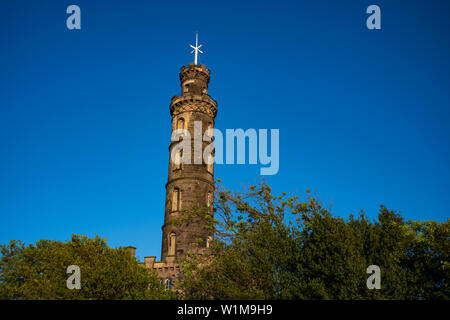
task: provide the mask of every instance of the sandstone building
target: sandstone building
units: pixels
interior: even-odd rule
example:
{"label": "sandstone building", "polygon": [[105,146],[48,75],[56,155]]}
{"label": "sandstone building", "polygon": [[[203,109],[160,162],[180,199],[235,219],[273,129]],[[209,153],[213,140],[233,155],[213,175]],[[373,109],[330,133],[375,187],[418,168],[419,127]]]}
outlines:
{"label": "sandstone building", "polygon": [[[180,140],[190,135],[191,139],[191,159],[190,164],[183,161],[179,164],[174,163],[172,159],[183,159],[183,152],[174,148],[180,141],[171,141],[169,148],[169,164],[168,179],[166,186],[165,210],[162,239],[161,261],[157,261],[155,256],[146,256],[143,264],[146,268],[155,270],[168,288],[174,282],[180,273],[180,266],[176,263],[177,259],[184,257],[188,251],[200,253],[206,251],[212,238],[212,233],[204,228],[204,222],[199,220],[187,220],[180,225],[173,224],[173,220],[179,218],[189,210],[196,207],[210,208],[212,213],[214,186],[214,165],[205,163],[203,156],[203,150],[211,142],[205,142],[202,138],[205,131],[214,127],[214,122],[217,112],[217,102],[211,99],[207,92],[210,78],[210,72],[205,66],[191,63],[187,66],[183,66],[179,74],[181,85],[181,95],[172,97],[170,107],[170,112],[172,119],[172,133],[178,129],[177,133],[184,130],[184,134],[180,134]],[[202,133],[200,138],[194,136],[194,121],[201,122]],[[194,144],[201,145],[201,155],[194,153]],[[129,247],[134,257],[135,248]],[[196,156],[198,161],[193,161]]]}

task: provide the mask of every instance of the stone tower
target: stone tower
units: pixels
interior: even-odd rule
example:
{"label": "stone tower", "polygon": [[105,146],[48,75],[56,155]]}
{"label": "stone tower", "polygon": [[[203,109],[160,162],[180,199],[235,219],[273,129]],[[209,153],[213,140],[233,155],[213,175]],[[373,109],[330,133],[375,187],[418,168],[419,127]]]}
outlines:
{"label": "stone tower", "polygon": [[[212,207],[214,190],[214,179],[213,164],[207,164],[203,158],[203,150],[212,142],[204,141],[203,136],[206,130],[214,128],[214,122],[217,111],[217,102],[211,99],[207,92],[210,78],[210,71],[203,65],[198,65],[191,63],[186,67],[182,67],[179,75],[181,84],[181,96],[176,95],[171,99],[170,112],[172,119],[172,133],[176,130],[185,130],[179,140],[190,138],[191,156],[189,160],[179,148],[174,148],[180,141],[171,141],[169,148],[169,169],[166,187],[165,214],[162,239],[161,263],[173,263],[179,258],[183,257],[189,250],[194,251],[208,247],[212,235],[204,227],[204,223],[198,220],[187,221],[180,225],[174,225],[172,221],[184,214],[187,210],[197,207]],[[179,164],[171,160],[175,158],[183,161]],[[194,131],[194,123],[196,128],[196,135]],[[201,125],[201,132],[198,132]]]}

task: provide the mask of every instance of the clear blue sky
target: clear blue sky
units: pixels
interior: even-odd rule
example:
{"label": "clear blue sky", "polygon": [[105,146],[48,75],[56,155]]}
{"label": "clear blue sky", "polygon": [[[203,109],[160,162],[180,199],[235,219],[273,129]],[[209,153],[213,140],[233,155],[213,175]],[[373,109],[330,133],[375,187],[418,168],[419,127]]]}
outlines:
{"label": "clear blue sky", "polygon": [[[280,128],[280,171],[267,179],[275,190],[302,193],[308,188],[333,207],[332,212],[344,217],[363,209],[374,219],[381,203],[400,212],[406,219],[443,221],[449,217],[450,173],[449,23],[450,1],[333,1],[95,1],[91,0],[55,1],[0,0],[0,244],[18,238],[28,243],[43,239],[67,240],[72,233],[105,236],[111,246],[135,245],[139,256],[160,255],[160,249],[171,130],[169,108],[170,98],[181,91],[178,76],[180,67],[192,61],[189,46],[197,30],[205,53],[200,59],[211,71],[210,94],[220,104],[215,126],[224,131],[228,128]],[[237,188],[259,179],[259,165],[217,165],[215,173],[228,187]],[[66,27],[66,7],[71,4],[80,5],[82,13],[82,30],[70,32]],[[372,3],[381,7],[382,30],[370,31],[365,27],[366,9]]]}

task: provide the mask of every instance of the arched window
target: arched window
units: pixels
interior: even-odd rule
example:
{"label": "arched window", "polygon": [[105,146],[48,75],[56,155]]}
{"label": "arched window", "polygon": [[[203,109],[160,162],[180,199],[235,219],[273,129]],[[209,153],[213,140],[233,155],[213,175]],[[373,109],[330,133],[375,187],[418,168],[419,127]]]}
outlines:
{"label": "arched window", "polygon": [[214,157],[212,153],[211,152],[208,156],[207,165],[207,170],[211,173],[213,173],[214,159]]}
{"label": "arched window", "polygon": [[212,205],[212,192],[210,191],[208,191],[206,199],[206,205],[209,209]]}
{"label": "arched window", "polygon": [[182,149],[178,151],[175,156],[174,170],[181,169],[182,169],[182,161],[183,155],[183,151]]}
{"label": "arched window", "polygon": [[206,248],[209,248],[212,243],[212,236],[208,236],[207,239],[206,244]]}
{"label": "arched window", "polygon": [[213,131],[213,127],[212,122],[209,122],[207,128],[207,134],[212,140],[214,135],[212,134],[214,133]]}
{"label": "arched window", "polygon": [[178,118],[177,123],[176,129],[183,129],[185,128],[184,125],[185,122],[183,118]]}
{"label": "arched window", "polygon": [[170,290],[170,289],[172,285],[172,280],[170,279],[166,279],[164,283],[165,283],[165,290]]}
{"label": "arched window", "polygon": [[179,211],[181,206],[180,203],[181,198],[181,194],[179,188],[175,188],[172,193],[172,211]]}
{"label": "arched window", "polygon": [[175,254],[176,235],[175,233],[171,233],[169,236],[168,249],[168,255],[170,256],[174,256]]}

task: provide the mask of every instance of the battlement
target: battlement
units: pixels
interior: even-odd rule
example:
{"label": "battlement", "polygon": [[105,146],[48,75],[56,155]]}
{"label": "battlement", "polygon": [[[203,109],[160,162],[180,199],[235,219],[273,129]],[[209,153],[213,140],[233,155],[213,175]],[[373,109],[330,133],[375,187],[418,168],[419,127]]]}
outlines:
{"label": "battlement", "polygon": [[154,256],[150,256],[148,257],[144,257],[144,264],[145,268],[156,271],[158,274],[171,271],[173,272],[178,271],[179,273],[180,267],[180,266],[174,262],[170,262],[156,261],[156,257]]}
{"label": "battlement", "polygon": [[186,80],[190,80],[197,79],[205,81],[207,85],[209,83],[210,75],[210,70],[206,68],[206,66],[202,64],[200,65],[196,65],[193,63],[188,63],[190,64],[186,67],[187,66],[182,66],[180,72],[180,79],[181,83],[185,82]]}
{"label": "battlement", "polygon": [[173,262],[159,262],[155,261],[157,256],[148,256],[144,258],[144,263],[141,263],[142,266],[151,271],[156,272],[161,281],[165,285],[166,289],[173,289],[173,286],[177,281],[181,273],[181,269],[179,265]]}

